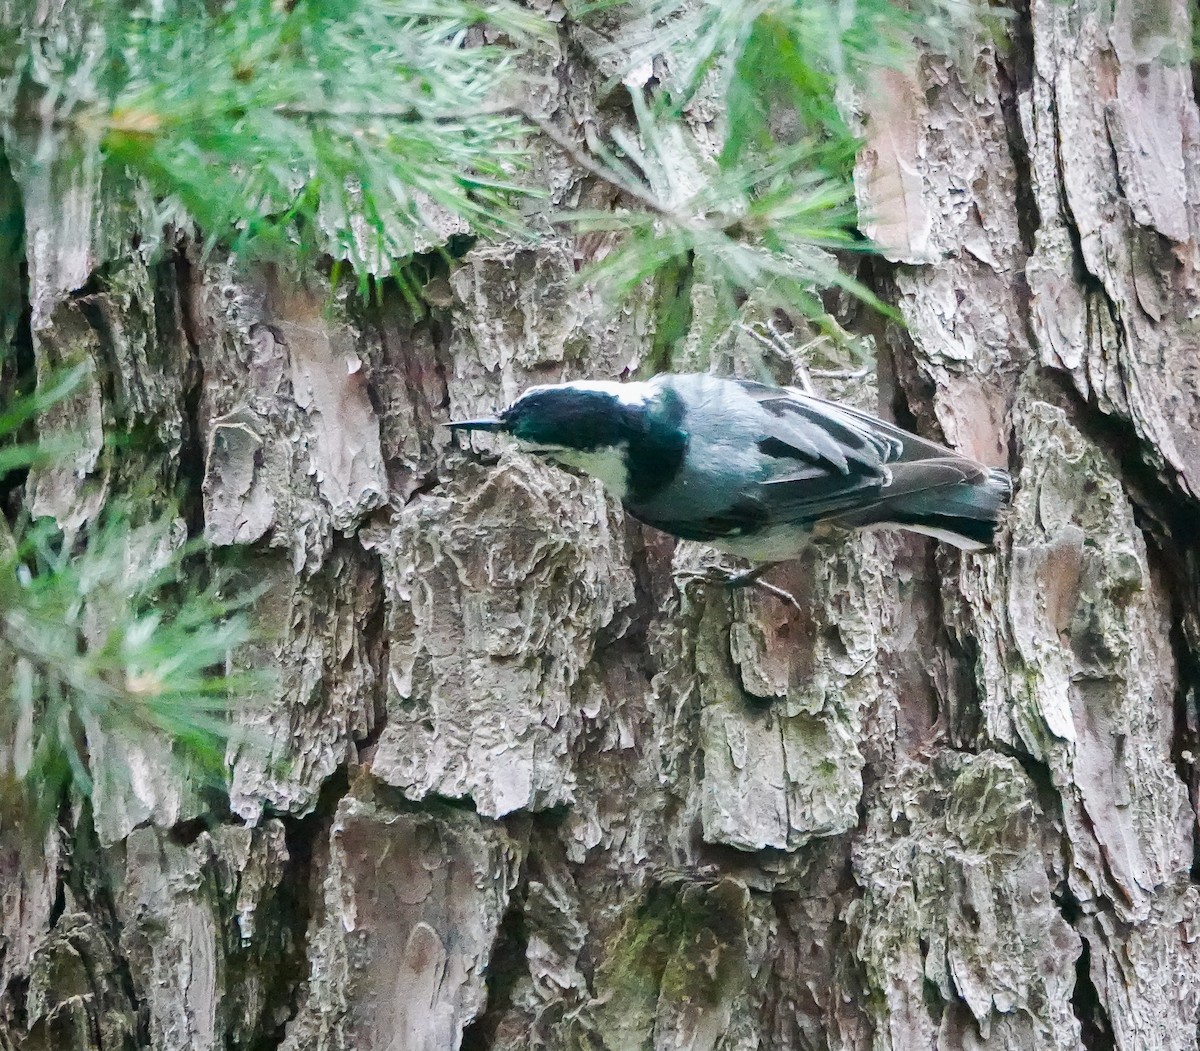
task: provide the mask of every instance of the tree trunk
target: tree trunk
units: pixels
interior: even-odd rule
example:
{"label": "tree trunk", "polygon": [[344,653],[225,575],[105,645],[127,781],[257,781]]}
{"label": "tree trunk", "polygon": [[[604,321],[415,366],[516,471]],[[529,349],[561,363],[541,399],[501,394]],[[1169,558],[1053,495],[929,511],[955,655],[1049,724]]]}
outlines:
{"label": "tree trunk", "polygon": [[[527,247],[453,241],[455,260],[416,259],[430,312],[418,320],[386,284],[368,305],[322,277],[202,256],[187,238],[149,225],[129,189],[100,180],[92,157],[60,151],[49,174],[35,166],[30,129],[5,135],[0,196],[23,211],[26,305],[15,342],[43,368],[81,354],[95,361],[95,377],[50,423],[86,433],[74,459],[30,478],[28,506],[77,524],[146,477],[216,546],[242,548],[267,630],[244,662],[275,670],[271,685],[237,703],[228,809],[172,775],[162,756],[111,740],[135,787],[107,784],[39,844],[7,832],[0,855],[0,1047],[62,1048],[725,1051],[804,1049],[1196,1048],[1200,1001],[1200,897],[1194,877],[1200,679],[1200,121],[1182,43],[1191,37],[1184,0],[1037,0],[1002,26],[1003,46],[885,76],[865,100],[867,139],[856,174],[868,230],[885,249],[869,276],[907,326],[860,315],[857,330],[875,339],[879,381],[844,380],[825,388],[1015,473],[1017,496],[998,553],[968,556],[919,538],[873,533],[826,545],[771,577],[797,594],[804,611],[672,577],[704,556],[628,521],[598,488],[495,446],[460,447],[442,421],[492,411],[531,382],[618,375],[650,357],[656,318],[650,296],[616,311],[574,277],[607,244],[595,236],[547,236]],[[536,108],[570,134],[630,120],[610,95],[600,30],[564,20]],[[675,346],[672,369],[745,368],[755,352],[742,335],[706,344],[707,285],[695,275],[692,335]],[[554,206],[608,205],[608,193],[546,143],[536,171]],[[703,105],[690,113],[700,143],[713,137]],[[0,280],[19,271],[1,238]],[[140,437],[113,453],[104,434]]]}

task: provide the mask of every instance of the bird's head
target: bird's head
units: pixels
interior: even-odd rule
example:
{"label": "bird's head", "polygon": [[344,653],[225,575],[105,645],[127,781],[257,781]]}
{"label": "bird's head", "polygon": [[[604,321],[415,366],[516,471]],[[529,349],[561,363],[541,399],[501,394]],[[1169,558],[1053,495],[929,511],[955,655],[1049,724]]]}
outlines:
{"label": "bird's head", "polygon": [[629,480],[626,456],[631,439],[643,428],[643,419],[656,393],[648,383],[577,382],[529,388],[496,417],[448,423],[452,429],[500,432],[513,436],[522,449],[559,465],[580,470],[600,480],[617,498],[624,498]]}

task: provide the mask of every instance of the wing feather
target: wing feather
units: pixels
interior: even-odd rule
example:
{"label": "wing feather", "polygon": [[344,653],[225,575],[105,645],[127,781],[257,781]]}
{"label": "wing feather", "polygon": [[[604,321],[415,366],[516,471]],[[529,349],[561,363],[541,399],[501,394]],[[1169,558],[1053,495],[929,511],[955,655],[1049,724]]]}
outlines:
{"label": "wing feather", "polygon": [[794,388],[787,388],[788,392],[794,396],[850,418],[873,433],[879,439],[888,442],[893,452],[885,458],[888,462],[929,458],[956,457],[960,455],[940,444],[912,433],[888,421],[881,419],[855,407],[832,402],[814,395],[807,394]]}
{"label": "wing feather", "polygon": [[713,542],[787,525],[804,529],[824,520],[852,526],[888,520],[906,512],[907,503],[927,492],[951,493],[958,486],[971,487],[987,479],[986,469],[944,447],[852,407],[836,404],[800,391],[743,381],[732,381],[759,406],[761,429],[757,442],[763,466],[761,476],[748,484],[722,510],[682,521],[675,515],[661,521],[649,506],[628,508],[640,520],[686,539]]}
{"label": "wing feather", "polygon": [[876,432],[868,423],[870,417],[860,418],[845,412],[838,405],[791,390],[743,381],[738,385],[757,402],[767,415],[766,437],[790,447],[796,458],[829,467],[844,475],[862,472],[881,473],[883,464],[900,453],[903,446],[889,435]]}
{"label": "wing feather", "polygon": [[864,412],[791,389],[773,388],[758,384],[741,383],[771,418],[767,428],[770,448],[779,462],[759,487],[759,522],[809,524],[825,519],[851,515],[865,519],[897,497],[982,481],[986,469],[939,445]]}

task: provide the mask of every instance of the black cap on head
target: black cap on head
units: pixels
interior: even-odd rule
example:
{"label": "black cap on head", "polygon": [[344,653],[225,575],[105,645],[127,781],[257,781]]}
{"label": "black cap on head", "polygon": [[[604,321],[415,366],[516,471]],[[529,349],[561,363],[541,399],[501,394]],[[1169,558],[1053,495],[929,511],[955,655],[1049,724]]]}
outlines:
{"label": "black cap on head", "polygon": [[614,446],[627,440],[632,410],[622,405],[613,393],[572,384],[532,388],[514,402],[502,415],[503,428],[521,441],[540,446],[556,446],[588,451],[607,446]]}

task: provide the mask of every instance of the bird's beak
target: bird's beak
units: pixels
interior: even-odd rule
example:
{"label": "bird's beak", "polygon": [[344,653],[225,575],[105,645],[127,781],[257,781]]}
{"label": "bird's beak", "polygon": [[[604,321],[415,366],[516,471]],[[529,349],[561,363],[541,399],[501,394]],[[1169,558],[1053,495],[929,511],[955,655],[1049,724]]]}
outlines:
{"label": "bird's beak", "polygon": [[503,430],[505,426],[504,422],[497,418],[483,418],[481,419],[449,422],[445,425],[452,429],[490,431],[492,432]]}

